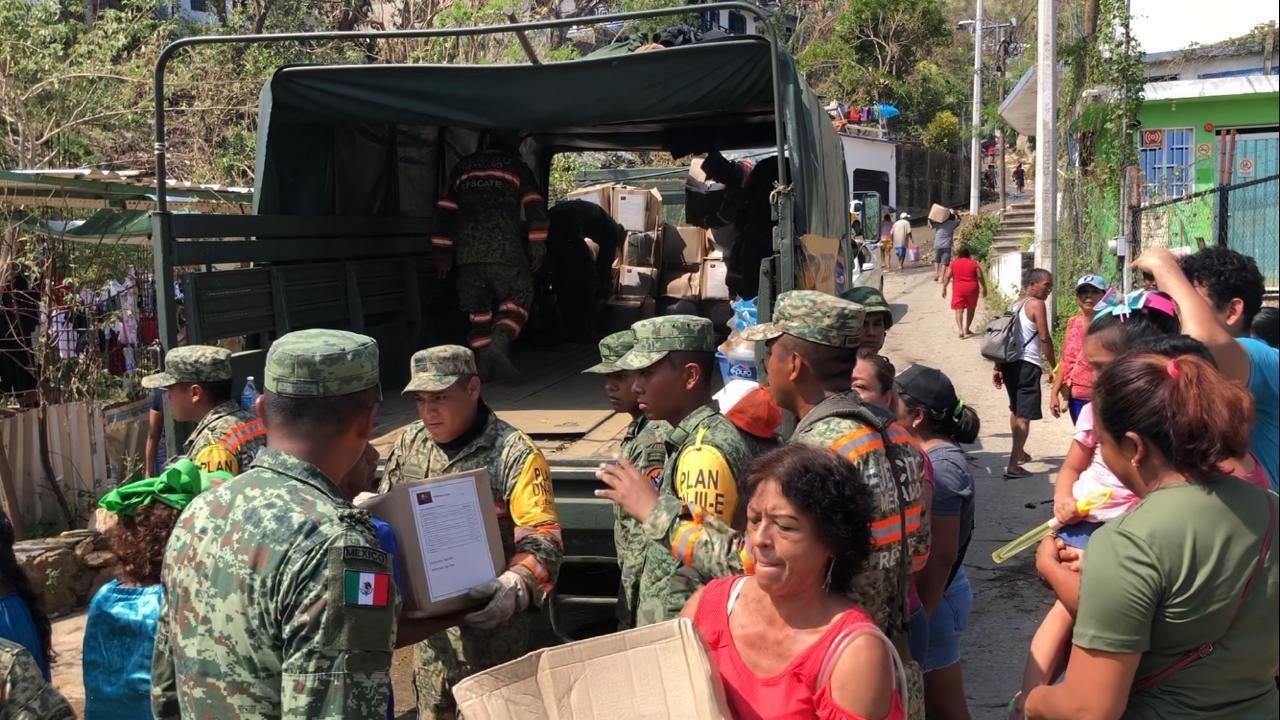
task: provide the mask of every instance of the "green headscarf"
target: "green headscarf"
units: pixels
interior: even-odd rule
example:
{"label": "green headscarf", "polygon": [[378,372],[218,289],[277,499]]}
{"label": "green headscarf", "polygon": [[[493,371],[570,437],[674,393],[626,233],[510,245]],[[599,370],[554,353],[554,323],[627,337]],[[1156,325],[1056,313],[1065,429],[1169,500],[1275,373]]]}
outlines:
{"label": "green headscarf", "polygon": [[211,479],[227,480],[234,477],[226,471],[206,472],[185,457],[165,469],[159,476],[140,480],[123,485],[105,494],[99,501],[99,506],[118,515],[132,515],[138,507],[158,501],[180,511],[184,509],[195,496],[209,489]]}

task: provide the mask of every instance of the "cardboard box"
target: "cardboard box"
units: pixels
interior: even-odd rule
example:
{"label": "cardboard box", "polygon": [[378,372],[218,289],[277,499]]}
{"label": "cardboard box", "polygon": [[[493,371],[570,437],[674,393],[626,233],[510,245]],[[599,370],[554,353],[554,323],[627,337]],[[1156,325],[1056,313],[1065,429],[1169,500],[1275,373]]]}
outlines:
{"label": "cardboard box", "polygon": [[612,188],[612,217],[629,232],[657,231],[660,222],[661,210],[661,195],[658,191],[619,185]]}
{"label": "cardboard box", "polygon": [[462,715],[468,720],[617,720],[633,718],[679,718],[683,720],[718,720],[729,717],[721,700],[714,669],[690,620],[683,618],[536,651],[521,658],[468,677],[456,685],[453,692]]}
{"label": "cardboard box", "polygon": [[727,267],[724,260],[716,259],[707,259],[702,263],[700,282],[701,297],[705,300],[716,299],[730,299],[730,294],[727,284]]}
{"label": "cardboard box", "polygon": [[659,240],[659,234],[654,232],[629,232],[625,238],[622,265],[646,267],[658,267],[663,245]]}
{"label": "cardboard box", "polygon": [[613,186],[608,184],[602,184],[574,190],[565,197],[570,200],[581,200],[593,203],[603,208],[608,212],[612,213],[612,190]]}
{"label": "cardboard box", "polygon": [[690,226],[677,227],[665,222],[662,226],[662,267],[666,269],[693,269],[700,265],[706,255],[710,242],[706,229]]}
{"label": "cardboard box", "polygon": [[659,285],[660,297],[679,300],[696,300],[700,298],[700,271],[696,270],[690,271],[681,269],[663,271]]}
{"label": "cardboard box", "polygon": [[461,611],[478,604],[467,595],[470,589],[493,579],[506,569],[506,561],[489,479],[486,470],[480,469],[400,484],[385,493],[365,501],[359,506],[392,527],[399,550],[395,559],[401,580],[400,590],[403,601],[403,615],[413,618],[437,617]]}
{"label": "cardboard box", "polygon": [[635,322],[649,317],[653,317],[656,311],[656,301],[651,297],[614,295],[607,301],[608,317],[607,329],[609,333],[624,331],[630,328]]}
{"label": "cardboard box", "polygon": [[642,232],[647,229],[648,207],[650,196],[647,191],[641,189],[620,187],[615,189],[613,196],[613,218],[629,232]]}
{"label": "cardboard box", "polygon": [[619,269],[619,279],[618,294],[625,296],[654,296],[659,271],[655,268],[624,265]]}
{"label": "cardboard box", "polygon": [[932,206],[928,215],[929,220],[936,223],[944,222],[950,218],[950,209],[941,205],[935,203]]}

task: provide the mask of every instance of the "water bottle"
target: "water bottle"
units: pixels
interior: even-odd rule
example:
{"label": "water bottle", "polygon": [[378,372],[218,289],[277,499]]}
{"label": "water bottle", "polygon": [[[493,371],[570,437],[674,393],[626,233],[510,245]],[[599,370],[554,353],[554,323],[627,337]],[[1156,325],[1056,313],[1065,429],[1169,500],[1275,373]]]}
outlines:
{"label": "water bottle", "polygon": [[243,408],[247,410],[253,410],[258,395],[253,376],[247,376],[240,399],[240,403]]}

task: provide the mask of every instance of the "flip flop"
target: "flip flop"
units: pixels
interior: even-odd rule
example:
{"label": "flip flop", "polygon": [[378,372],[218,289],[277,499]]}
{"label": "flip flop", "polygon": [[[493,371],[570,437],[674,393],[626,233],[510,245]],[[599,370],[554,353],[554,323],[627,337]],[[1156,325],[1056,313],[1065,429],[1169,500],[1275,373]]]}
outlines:
{"label": "flip flop", "polygon": [[1010,479],[1021,479],[1030,477],[1034,474],[1019,467],[1016,471],[1010,471],[1006,470],[1003,474],[1003,478],[1007,480]]}

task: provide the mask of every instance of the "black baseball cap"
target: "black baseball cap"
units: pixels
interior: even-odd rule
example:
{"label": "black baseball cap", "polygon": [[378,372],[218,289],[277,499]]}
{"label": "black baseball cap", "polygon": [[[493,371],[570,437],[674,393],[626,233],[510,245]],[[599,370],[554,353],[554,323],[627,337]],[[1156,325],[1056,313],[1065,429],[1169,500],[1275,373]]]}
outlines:
{"label": "black baseball cap", "polygon": [[937,369],[914,363],[898,374],[895,380],[895,388],[898,393],[909,396],[930,410],[941,415],[953,416],[958,412],[959,400],[952,383],[946,375]]}

